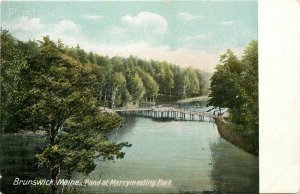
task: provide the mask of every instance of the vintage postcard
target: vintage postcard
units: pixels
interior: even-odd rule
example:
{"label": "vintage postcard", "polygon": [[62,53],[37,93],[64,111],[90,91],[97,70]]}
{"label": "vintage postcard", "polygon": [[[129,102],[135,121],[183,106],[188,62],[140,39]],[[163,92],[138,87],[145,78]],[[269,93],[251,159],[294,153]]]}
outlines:
{"label": "vintage postcard", "polygon": [[1,125],[0,148],[0,193],[38,194],[43,193],[198,193],[241,193],[254,194],[259,192],[258,50],[258,1],[1,1]]}

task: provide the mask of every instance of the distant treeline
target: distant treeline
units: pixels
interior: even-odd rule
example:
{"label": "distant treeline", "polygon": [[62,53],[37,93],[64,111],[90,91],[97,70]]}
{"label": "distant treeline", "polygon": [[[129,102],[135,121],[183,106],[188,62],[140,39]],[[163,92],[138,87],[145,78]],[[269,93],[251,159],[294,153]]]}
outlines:
{"label": "distant treeline", "polygon": [[87,53],[78,45],[74,48],[63,45],[60,40],[56,43],[60,50],[68,55],[84,64],[88,63],[95,64],[99,67],[99,72],[101,75],[98,80],[100,85],[99,87],[97,96],[100,102],[102,102],[110,106],[124,106],[129,102],[136,104],[140,102],[168,101],[172,101],[184,98],[193,97],[207,94],[209,85],[207,82],[208,74],[192,67],[184,68],[169,63],[165,61],[161,62],[152,60],[145,60],[132,56],[125,58],[116,56],[111,58],[91,52]]}
{"label": "distant treeline", "polygon": [[[41,41],[21,41],[14,37],[7,30],[1,30],[1,104],[2,118],[5,121],[12,119],[12,123],[24,123],[23,120],[28,117],[24,111],[34,100],[41,102],[40,97],[35,97],[36,89],[50,90],[47,93],[40,95],[49,95],[47,102],[57,98],[60,95],[64,99],[63,95],[67,96],[72,90],[79,90],[83,93],[88,89],[90,94],[96,99],[96,106],[117,107],[121,107],[132,104],[138,105],[142,103],[153,104],[156,102],[168,102],[196,96],[207,95],[209,86],[209,74],[200,70],[191,67],[185,68],[163,61],[145,60],[132,56],[125,58],[116,56],[111,58],[94,53],[84,51],[79,45],[72,47],[63,44],[61,40],[53,41],[47,36]],[[57,91],[64,90],[64,94]],[[53,93],[58,96],[53,96]]]}
{"label": "distant treeline", "polygon": [[[70,57],[83,64],[92,64],[97,66],[97,78],[98,86],[96,93],[97,98],[101,105],[112,107],[124,106],[129,103],[138,104],[142,102],[167,101],[172,101],[185,98],[199,96],[207,94],[209,85],[207,82],[208,78],[208,74],[198,69],[190,67],[186,68],[182,68],[164,61],[162,62],[151,60],[145,60],[132,56],[125,58],[116,56],[111,58],[106,56],[102,56],[92,52],[86,52],[78,45],[75,47],[70,47],[62,43],[59,39],[58,41],[52,44],[58,49],[60,53]],[[27,60],[37,55],[41,50],[40,46],[42,42],[34,41],[23,42],[13,38],[15,40],[9,43],[13,44],[8,47],[17,51],[19,58],[26,63]],[[11,58],[7,56],[2,56],[5,61],[13,60],[15,56]],[[11,36],[6,32],[2,32],[2,36]],[[4,44],[9,44],[3,38]]]}

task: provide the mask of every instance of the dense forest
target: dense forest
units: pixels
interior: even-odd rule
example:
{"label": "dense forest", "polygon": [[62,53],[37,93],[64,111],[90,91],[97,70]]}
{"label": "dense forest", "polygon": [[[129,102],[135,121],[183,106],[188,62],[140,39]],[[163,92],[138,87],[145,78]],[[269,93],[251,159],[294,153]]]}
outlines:
{"label": "dense forest", "polygon": [[[96,65],[98,87],[95,94],[99,102],[103,105],[113,107],[125,106],[129,103],[138,104],[142,102],[167,101],[172,101],[184,98],[199,96],[208,93],[207,81],[208,74],[192,67],[186,68],[180,68],[179,66],[171,64],[167,62],[149,61],[130,56],[129,58],[124,58],[116,56],[111,58],[91,52],[87,52],[80,48],[80,46],[72,47],[65,45],[59,40],[56,42],[52,42],[55,47],[60,53],[65,55],[80,63]],[[41,42],[32,41],[24,42],[16,40],[6,47],[17,49],[18,55],[18,60],[22,60],[24,64],[27,64],[29,59],[35,57],[41,50]],[[2,58],[8,61],[12,60],[7,54],[3,54]],[[5,42],[6,36],[8,36],[7,32],[2,33],[4,44],[10,44]]]}
{"label": "dense forest", "polygon": [[211,97],[210,101],[208,105],[214,106],[220,108],[228,108],[230,113],[229,117],[227,121],[230,125],[230,129],[236,132],[242,136],[249,147],[247,151],[256,155],[258,154],[258,144],[259,140],[258,137],[259,129],[258,102],[258,46],[257,41],[252,41],[244,51],[242,58],[240,60],[231,50],[227,50],[227,52],[220,57],[220,63],[217,67],[211,79],[211,92],[209,96]]}
{"label": "dense forest", "polygon": [[[182,68],[164,61],[160,62],[151,60],[149,61],[130,56],[129,58],[100,56],[99,54],[84,51],[79,45],[72,47],[65,45],[59,40],[56,42],[51,41],[48,37],[44,37],[44,41],[29,41],[25,42],[17,40],[7,31],[1,31],[1,51],[1,66],[2,74],[1,78],[2,106],[4,111],[3,116],[7,115],[9,118],[13,115],[15,121],[21,121],[22,119],[20,115],[16,117],[26,106],[25,93],[33,92],[26,86],[35,76],[41,83],[45,78],[44,69],[37,69],[41,65],[46,49],[67,60],[70,65],[79,64],[89,71],[81,75],[80,81],[81,87],[90,88],[93,95],[96,99],[97,106],[103,106],[111,108],[122,107],[129,105],[136,105],[153,104],[156,102],[170,102],[175,100],[204,95],[208,95],[208,85],[209,74],[198,69],[190,67],[186,68]],[[69,67],[61,67],[55,64],[50,64],[53,74],[58,73]],[[69,85],[62,85],[58,82],[57,87],[65,88],[66,92]],[[13,130],[17,127],[6,127],[4,122],[2,129],[8,129]],[[73,82],[68,84],[74,84],[80,80],[78,76]],[[93,79],[93,84],[88,84],[89,79]],[[48,87],[45,79],[44,87]]]}

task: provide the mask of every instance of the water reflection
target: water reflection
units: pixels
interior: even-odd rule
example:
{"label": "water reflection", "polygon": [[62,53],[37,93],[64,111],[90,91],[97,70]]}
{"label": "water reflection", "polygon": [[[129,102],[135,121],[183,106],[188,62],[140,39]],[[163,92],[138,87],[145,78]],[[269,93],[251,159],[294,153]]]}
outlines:
{"label": "water reflection", "polygon": [[[33,193],[33,189],[32,191],[28,186],[14,186],[13,183],[16,178],[31,180],[40,177],[45,177],[45,172],[38,170],[35,158],[35,154],[39,152],[44,144],[44,139],[39,137],[33,136],[11,135],[0,136],[0,172],[2,177],[0,181],[0,188],[1,192],[6,193],[19,193],[24,194],[29,193]],[[35,187],[34,192],[40,193]]]}
{"label": "water reflection", "polygon": [[[115,192],[122,193],[126,192],[135,193],[145,193],[154,192],[159,193],[166,192],[215,191],[227,193],[258,193],[258,158],[242,151],[220,138],[214,124],[206,122],[186,121],[168,121],[158,122],[150,118],[132,117],[125,117],[125,124],[123,128],[117,129],[111,134],[111,139],[117,141],[127,141],[133,145],[129,148],[123,148],[126,154],[124,159],[114,161],[98,162],[96,169],[90,174],[89,178],[94,180],[105,179],[132,180],[155,179],[161,178],[166,180],[173,179],[173,186],[169,188],[121,187],[89,187],[83,190],[87,193],[101,193]],[[11,186],[15,176],[24,179],[47,178],[47,174],[37,170],[37,167],[34,159],[36,154],[44,143],[44,139],[36,136],[23,136],[8,135],[4,136],[0,136],[0,172],[3,177],[0,186],[1,192],[6,193],[40,193],[36,186],[33,191],[25,187],[21,187]]]}
{"label": "water reflection", "polygon": [[162,178],[165,179],[171,179],[173,183],[171,188],[120,187],[88,187],[86,191],[93,193],[109,192],[118,193],[123,193],[127,192],[134,193],[179,193],[198,192],[211,193],[214,191],[218,193],[249,193],[253,194],[258,192],[258,158],[242,151],[220,138],[214,124],[207,122],[183,121],[162,121],[158,122],[149,118],[135,117],[130,125],[130,129],[124,129],[124,133],[115,136],[118,141],[127,141],[134,146],[125,149],[126,154],[124,159],[113,162],[109,161],[99,164],[89,177],[94,180],[105,179],[133,180],[154,179]]}
{"label": "water reflection", "polygon": [[211,144],[210,146],[212,157],[212,166],[211,177],[214,187],[214,191],[221,191],[227,193],[259,193],[259,178],[258,159],[257,157],[242,151],[220,138],[217,142]]}
{"label": "water reflection", "polygon": [[130,116],[122,116],[122,117],[124,121],[122,127],[115,129],[110,133],[109,138],[114,141],[120,141],[120,140],[124,134],[128,133],[135,127],[136,121],[136,117]]}
{"label": "water reflection", "polygon": [[156,180],[160,179],[169,180],[173,180],[171,188],[131,187],[88,187],[86,191],[93,193],[104,193],[108,192],[119,193],[168,193],[173,192],[177,193],[182,192],[195,191],[212,190],[210,178],[210,174],[212,166],[210,165],[211,157],[209,143],[217,138],[216,133],[211,124],[207,122],[179,121],[158,122],[149,118],[135,117],[135,123],[131,129],[125,129],[125,132],[117,137],[119,141],[127,141],[133,146],[124,150],[126,154],[124,159],[113,162],[109,161],[99,163],[94,171],[90,174],[89,179],[96,180],[102,179],[133,180]]}

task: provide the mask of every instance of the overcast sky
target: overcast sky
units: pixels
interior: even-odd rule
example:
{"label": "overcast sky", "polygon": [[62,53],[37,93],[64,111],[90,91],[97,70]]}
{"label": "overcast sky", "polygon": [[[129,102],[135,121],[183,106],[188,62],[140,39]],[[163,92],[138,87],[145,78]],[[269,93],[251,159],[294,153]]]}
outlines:
{"label": "overcast sky", "polygon": [[185,2],[181,1],[125,2],[110,2],[106,1],[98,2],[50,2],[1,2],[1,27],[9,30],[17,37],[22,40],[34,39],[39,40],[46,35],[50,35],[51,39],[56,40],[60,38],[66,44],[73,46],[78,43],[81,47],[88,51],[92,50],[102,55],[116,56],[114,55],[125,56],[133,55],[146,59],[165,60],[169,62],[183,66],[192,66],[209,71],[213,70],[219,59],[219,55],[227,49],[231,49],[241,56],[245,46],[253,39],[257,39],[257,1],[191,1]]}

